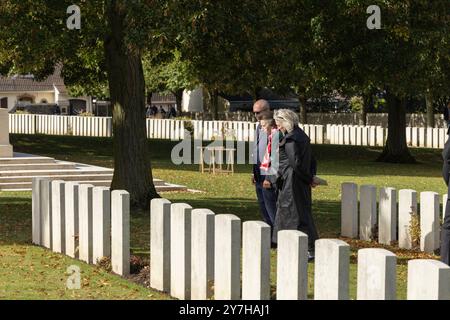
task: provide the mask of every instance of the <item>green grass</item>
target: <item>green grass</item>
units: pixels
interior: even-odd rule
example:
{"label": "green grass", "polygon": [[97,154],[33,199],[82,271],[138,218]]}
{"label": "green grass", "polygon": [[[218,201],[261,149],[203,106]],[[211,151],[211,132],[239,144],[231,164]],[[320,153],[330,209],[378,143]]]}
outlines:
{"label": "green grass", "polygon": [[[147,298],[153,294],[153,298],[166,298],[148,290],[128,283],[118,277],[106,274],[95,268],[61,256],[52,254],[45,250],[31,246],[31,193],[4,193],[0,194],[0,244],[2,248],[0,255],[0,283],[4,283],[17,273],[15,289],[4,291],[0,285],[0,298],[72,298],[74,293],[65,291],[60,279],[64,277],[64,273],[68,265],[75,263],[83,266],[88,285],[76,294],[83,298]],[[313,147],[318,163],[318,175],[327,180],[329,185],[316,188],[313,193],[313,210],[320,237],[335,238],[339,236],[340,224],[340,187],[342,182],[354,182],[360,185],[371,184],[380,187],[390,186],[399,189],[407,188],[419,191],[433,191],[443,194],[447,190],[441,176],[441,155],[439,150],[413,149],[412,151],[419,163],[408,165],[378,163],[374,161],[382,149],[376,148],[322,145]],[[166,193],[161,195],[174,202],[185,202],[196,208],[209,208],[217,214],[235,214],[243,220],[260,220],[254,189],[250,182],[251,165],[237,165],[235,175],[218,175],[202,174],[198,172],[198,165],[173,165],[170,160],[170,151],[175,143],[170,141],[161,141],[151,140],[149,144],[154,177],[174,183],[186,185],[191,189],[203,191],[202,193]],[[49,156],[60,159],[113,167],[111,139],[95,138],[15,135],[11,137],[16,151]],[[362,247],[384,247],[396,253],[398,257],[397,282],[399,299],[406,298],[406,264],[408,259],[420,257],[437,257],[391,247],[360,241],[349,241],[352,246],[350,285],[350,296],[356,298],[356,250]],[[131,223],[132,233],[131,245],[133,253],[148,258],[149,250],[149,216],[147,212],[134,212]],[[47,281],[34,277],[29,269],[31,265],[41,268],[42,277],[49,277]],[[272,251],[272,281],[274,286],[276,270],[276,251]],[[313,278],[313,264],[309,266],[309,293],[312,298]],[[44,269],[49,262],[55,263],[54,268]],[[102,279],[107,279],[110,286],[102,286]],[[20,268],[15,267],[15,261],[20,262]],[[38,290],[39,286],[46,287],[44,291]],[[21,288],[23,292],[13,293]],[[121,288],[128,285],[129,289]]]}

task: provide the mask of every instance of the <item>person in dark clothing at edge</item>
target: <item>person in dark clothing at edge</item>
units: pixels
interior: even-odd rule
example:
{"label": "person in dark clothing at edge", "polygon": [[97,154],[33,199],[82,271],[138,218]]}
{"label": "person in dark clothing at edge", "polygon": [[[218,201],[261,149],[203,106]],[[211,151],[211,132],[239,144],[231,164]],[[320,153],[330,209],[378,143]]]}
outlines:
{"label": "person in dark clothing at edge", "polygon": [[[261,127],[260,123],[258,123],[255,134],[255,142],[253,150],[253,166],[252,183],[255,185],[257,198],[263,220],[270,226],[273,232],[273,228],[275,219],[277,198],[276,187],[271,181],[271,176],[262,174],[260,167],[267,149],[268,141],[267,133]],[[258,122],[261,120],[260,114],[263,112],[270,112],[270,107],[268,101],[262,99],[255,102],[253,106],[253,111]]]}
{"label": "person in dark clothing at edge", "polygon": [[302,129],[298,127],[299,120],[295,112],[287,109],[281,109],[275,112],[274,117],[277,126],[284,136],[279,145],[279,167],[277,176],[278,194],[277,210],[272,239],[272,242],[276,243],[278,230],[298,230],[305,233],[308,237],[308,260],[314,259],[314,245],[319,236],[315,226],[312,214],[312,188],[318,184],[314,178],[316,174],[317,166],[316,162],[313,156],[309,138]]}
{"label": "person in dark clothing at edge", "polygon": [[[444,149],[442,154],[443,158],[443,168],[442,172],[443,178],[448,188],[448,192],[449,198],[448,197],[441,233],[441,242],[440,249],[441,261],[446,264],[450,266],[450,201],[450,188],[449,184],[450,170],[450,139],[448,139],[444,146]],[[450,126],[448,126],[447,134],[450,135]],[[450,102],[449,100],[447,108],[450,108]],[[447,125],[448,123],[448,113],[447,115]]]}

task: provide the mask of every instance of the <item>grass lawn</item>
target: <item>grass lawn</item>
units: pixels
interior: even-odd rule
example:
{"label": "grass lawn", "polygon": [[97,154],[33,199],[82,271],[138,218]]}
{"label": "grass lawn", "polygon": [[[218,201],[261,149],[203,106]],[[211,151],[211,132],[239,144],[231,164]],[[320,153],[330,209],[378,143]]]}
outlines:
{"label": "grass lawn", "polygon": [[[136,285],[96,268],[31,245],[31,192],[13,193],[0,192],[0,283],[8,285],[0,285],[0,298],[64,298],[77,298],[160,299],[169,297]],[[382,149],[376,148],[322,145],[313,147],[318,163],[318,174],[327,180],[330,185],[318,187],[313,193],[313,212],[321,237],[334,238],[339,237],[340,223],[340,185],[344,182],[354,182],[358,184],[372,184],[378,187],[388,186],[400,189],[406,188],[418,191],[434,191],[442,194],[447,191],[441,176],[441,150],[411,149],[419,163],[411,165],[403,165],[379,163],[374,161]],[[217,214],[235,214],[243,220],[260,220],[254,189],[250,182],[251,165],[238,165],[234,175],[218,175],[202,174],[198,172],[198,165],[173,165],[170,160],[170,152],[175,142],[151,140],[149,144],[154,177],[202,191],[201,193],[163,193],[162,196],[174,202],[185,202],[196,208],[209,208]],[[58,159],[76,161],[109,167],[113,167],[111,139],[72,137],[38,136],[12,135],[12,142],[16,151],[54,157]],[[350,277],[350,298],[356,298],[356,250],[362,247],[385,247],[398,255],[397,283],[399,300],[406,298],[406,264],[408,259],[430,257],[436,257],[412,251],[399,250],[395,247],[381,246],[374,243],[346,239],[352,246]],[[148,259],[149,249],[149,216],[147,212],[134,212],[131,223],[132,233],[131,245],[133,253]],[[72,263],[82,266],[83,289],[78,291],[65,290],[66,268]],[[275,286],[276,251],[272,250],[272,282]],[[313,264],[310,264],[309,294],[312,298],[313,278]]]}

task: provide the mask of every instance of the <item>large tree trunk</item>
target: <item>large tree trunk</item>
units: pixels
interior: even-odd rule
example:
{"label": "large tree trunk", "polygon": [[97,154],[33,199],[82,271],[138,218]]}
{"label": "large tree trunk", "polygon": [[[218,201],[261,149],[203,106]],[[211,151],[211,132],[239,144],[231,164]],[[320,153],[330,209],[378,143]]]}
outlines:
{"label": "large tree trunk", "polygon": [[360,125],[366,126],[367,124],[367,115],[369,108],[369,107],[371,100],[371,95],[363,95],[363,105],[361,111],[361,118]]}
{"label": "large tree trunk", "polygon": [[300,115],[299,113],[300,123],[303,124],[307,124],[307,101],[306,94],[303,93],[299,95],[299,100],[300,104],[299,109],[300,107]]}
{"label": "large tree trunk", "polygon": [[180,114],[182,110],[182,101],[184,89],[181,89],[174,91],[171,93],[175,96],[177,108],[178,114]]}
{"label": "large tree trunk", "polygon": [[148,208],[150,199],[158,196],[154,187],[146,137],[145,102],[145,84],[140,53],[136,50],[131,51],[124,43],[124,19],[127,11],[125,1],[108,0],[106,3],[107,17],[109,32],[104,44],[111,101],[113,108],[113,126],[114,174],[111,189],[121,189],[130,192],[130,200],[132,208]]}
{"label": "large tree trunk", "polygon": [[427,127],[435,127],[435,121],[433,103],[433,98],[431,94],[427,93],[425,97],[426,101],[426,123]]}
{"label": "large tree trunk", "polygon": [[406,141],[406,100],[398,97],[392,94],[388,91],[387,93],[388,113],[388,135],[386,145],[382,153],[377,160],[381,162],[400,163],[416,163],[414,158],[410,153]]}

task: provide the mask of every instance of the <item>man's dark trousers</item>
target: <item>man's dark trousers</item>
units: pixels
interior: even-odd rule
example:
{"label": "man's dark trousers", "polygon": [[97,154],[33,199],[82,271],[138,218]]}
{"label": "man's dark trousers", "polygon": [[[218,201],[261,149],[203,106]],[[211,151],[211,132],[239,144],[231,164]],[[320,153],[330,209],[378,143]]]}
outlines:
{"label": "man's dark trousers", "polygon": [[273,228],[277,207],[276,202],[277,204],[277,194],[275,186],[269,189],[264,189],[262,185],[264,181],[264,176],[259,176],[259,178],[256,182],[256,192],[261,213],[263,217],[263,220]]}

